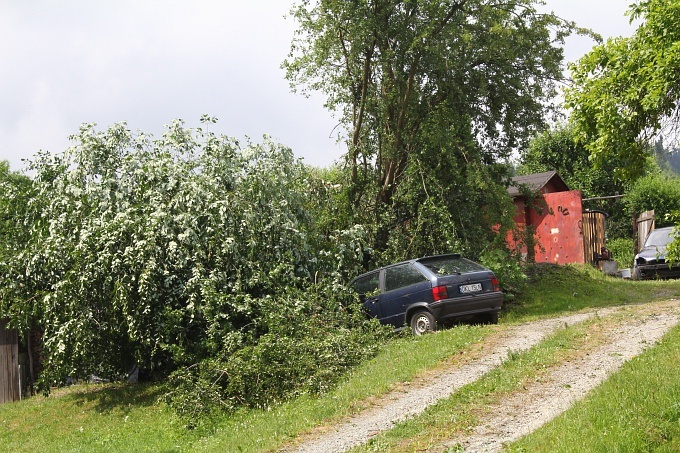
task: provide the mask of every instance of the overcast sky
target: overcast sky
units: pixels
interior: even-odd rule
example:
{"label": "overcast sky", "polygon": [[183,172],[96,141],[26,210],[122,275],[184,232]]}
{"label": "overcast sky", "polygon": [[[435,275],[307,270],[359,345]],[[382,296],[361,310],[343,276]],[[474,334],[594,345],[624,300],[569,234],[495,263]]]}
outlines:
{"label": "overcast sky", "polygon": [[[198,126],[202,114],[218,117],[218,124],[210,130],[241,139],[248,136],[258,143],[264,133],[290,148],[308,164],[327,165],[340,157],[345,148],[336,143],[336,120],[324,109],[322,96],[307,98],[291,92],[280,65],[287,55],[295,23],[286,17],[292,0],[61,0],[0,0],[0,160],[9,160],[13,170],[23,168],[22,159],[30,159],[39,149],[59,153],[69,146],[68,136],[76,133],[80,124],[94,122],[102,131],[115,122],[126,121],[131,129],[159,136],[173,119],[181,118],[191,127]],[[631,0],[547,0],[546,8],[585,27],[589,27],[605,37],[630,35],[634,31],[624,14]],[[565,47],[566,60],[573,61],[589,50],[594,42],[585,38],[570,38]]]}

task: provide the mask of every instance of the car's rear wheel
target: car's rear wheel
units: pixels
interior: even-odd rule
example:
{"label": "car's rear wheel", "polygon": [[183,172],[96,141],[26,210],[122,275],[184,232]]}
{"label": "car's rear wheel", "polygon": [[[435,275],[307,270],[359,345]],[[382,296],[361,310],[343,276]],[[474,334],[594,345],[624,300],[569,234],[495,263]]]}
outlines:
{"label": "car's rear wheel", "polygon": [[499,313],[496,311],[492,311],[494,312],[490,312],[487,316],[487,318],[490,324],[498,324],[499,317]]}
{"label": "car's rear wheel", "polygon": [[426,311],[420,311],[415,313],[411,319],[410,325],[414,335],[419,336],[434,331],[436,327],[436,323],[433,315]]}

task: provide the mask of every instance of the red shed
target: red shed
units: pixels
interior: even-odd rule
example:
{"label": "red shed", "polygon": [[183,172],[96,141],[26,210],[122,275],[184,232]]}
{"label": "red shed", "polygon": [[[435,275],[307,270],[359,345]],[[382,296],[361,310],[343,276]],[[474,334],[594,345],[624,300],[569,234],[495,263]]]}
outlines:
{"label": "red shed", "polygon": [[[514,219],[517,224],[519,233],[525,236],[530,232],[529,240],[534,242],[534,247],[522,245],[520,239],[511,233],[507,240],[511,247],[519,248],[526,259],[538,262],[549,262],[557,264],[584,263],[582,196],[580,191],[570,189],[555,171],[514,177],[508,191],[518,209]],[[533,207],[529,206],[527,198],[523,193],[528,193],[523,188],[534,195]]]}

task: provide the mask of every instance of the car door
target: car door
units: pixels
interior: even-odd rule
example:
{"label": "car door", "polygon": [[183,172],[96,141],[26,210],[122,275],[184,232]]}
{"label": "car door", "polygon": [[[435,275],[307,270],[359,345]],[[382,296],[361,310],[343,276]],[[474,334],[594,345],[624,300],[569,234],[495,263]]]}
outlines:
{"label": "car door", "polygon": [[355,290],[360,296],[363,302],[364,307],[370,316],[380,319],[382,318],[381,307],[379,302],[380,274],[379,270],[358,278],[353,284]]}
{"label": "car door", "polygon": [[383,292],[380,296],[380,309],[382,313],[382,322],[397,327],[403,326],[405,321],[405,312],[408,306],[417,302],[431,302],[431,281],[410,263],[405,263],[398,265],[389,267],[384,269],[384,288]]}

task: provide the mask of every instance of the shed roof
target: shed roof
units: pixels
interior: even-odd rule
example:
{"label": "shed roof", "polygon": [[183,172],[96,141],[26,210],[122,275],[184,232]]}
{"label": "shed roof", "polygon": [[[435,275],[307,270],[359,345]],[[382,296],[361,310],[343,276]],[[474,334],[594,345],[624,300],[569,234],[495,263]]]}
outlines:
{"label": "shed roof", "polygon": [[557,192],[570,190],[566,183],[562,179],[555,171],[551,171],[547,172],[537,173],[528,175],[516,176],[511,179],[511,184],[508,188],[509,195],[514,198],[521,195],[519,188],[521,185],[525,185],[531,190],[535,192],[542,191],[544,187],[550,183],[554,186]]}

